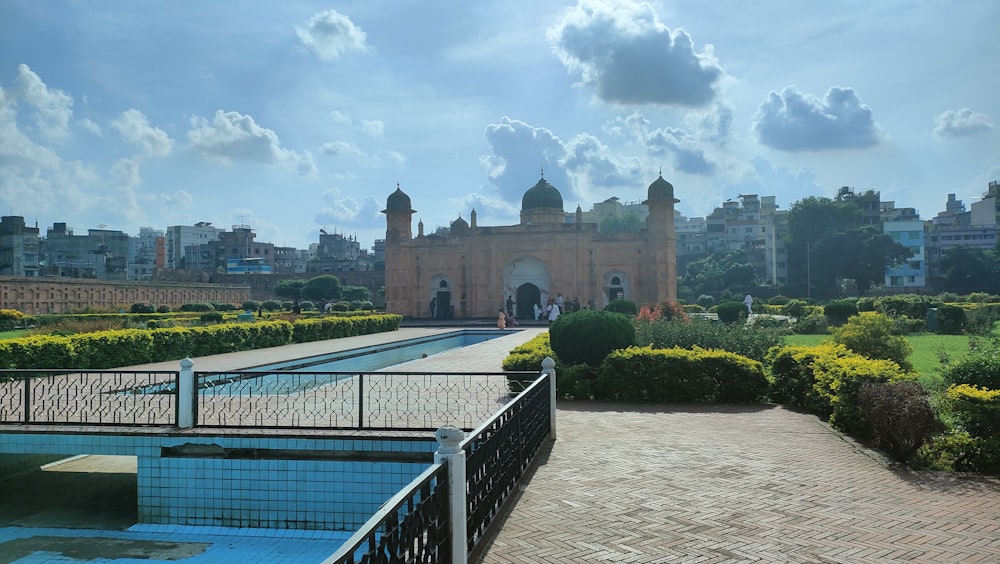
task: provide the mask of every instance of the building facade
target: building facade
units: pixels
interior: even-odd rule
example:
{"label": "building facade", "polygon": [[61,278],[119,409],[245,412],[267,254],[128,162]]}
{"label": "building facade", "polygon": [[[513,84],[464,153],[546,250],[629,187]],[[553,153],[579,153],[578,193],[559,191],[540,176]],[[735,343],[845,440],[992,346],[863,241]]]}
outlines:
{"label": "building facade", "polygon": [[511,297],[517,317],[530,318],[535,303],[544,308],[548,300],[558,298],[601,310],[612,300],[620,297],[640,303],[655,303],[676,301],[676,237],[674,227],[674,207],[677,202],[672,185],[660,176],[648,188],[646,228],[639,232],[599,233],[597,224],[582,222],[582,211],[578,208],[573,222],[567,222],[561,193],[543,178],[523,194],[519,225],[479,227],[474,209],[468,222],[459,217],[446,232],[424,235],[422,222],[413,237],[411,199],[399,187],[388,197],[386,209],[385,272],[386,310],[406,316],[430,317],[432,299],[437,317],[491,317]]}

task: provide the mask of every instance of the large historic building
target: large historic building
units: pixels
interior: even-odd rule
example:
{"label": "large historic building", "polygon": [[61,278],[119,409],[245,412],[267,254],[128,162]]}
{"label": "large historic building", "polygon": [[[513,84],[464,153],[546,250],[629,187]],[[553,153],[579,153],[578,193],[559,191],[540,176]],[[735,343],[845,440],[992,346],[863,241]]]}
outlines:
{"label": "large historic building", "polygon": [[672,185],[660,176],[649,186],[646,203],[649,210],[645,229],[636,233],[599,233],[597,223],[584,223],[579,207],[568,222],[560,192],[543,178],[524,193],[518,226],[478,226],[475,209],[471,212],[470,223],[459,217],[446,233],[424,234],[422,221],[414,238],[412,231],[412,205],[410,197],[399,188],[388,197],[385,211],[387,224],[385,247],[386,311],[407,316],[429,317],[433,298],[437,316],[486,317],[495,315],[509,297],[514,299],[517,317],[530,319],[534,303],[544,307],[547,301],[561,294],[566,301],[578,302],[581,306],[601,309],[618,296],[641,304],[676,301],[676,238],[674,224],[674,207],[677,202]]}

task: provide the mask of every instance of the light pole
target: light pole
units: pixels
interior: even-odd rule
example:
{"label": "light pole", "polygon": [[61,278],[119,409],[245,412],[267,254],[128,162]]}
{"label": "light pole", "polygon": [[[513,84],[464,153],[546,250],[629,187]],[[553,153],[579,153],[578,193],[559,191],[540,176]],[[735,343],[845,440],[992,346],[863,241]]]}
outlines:
{"label": "light pole", "polygon": [[807,240],[807,301],[811,306],[811,242]]}

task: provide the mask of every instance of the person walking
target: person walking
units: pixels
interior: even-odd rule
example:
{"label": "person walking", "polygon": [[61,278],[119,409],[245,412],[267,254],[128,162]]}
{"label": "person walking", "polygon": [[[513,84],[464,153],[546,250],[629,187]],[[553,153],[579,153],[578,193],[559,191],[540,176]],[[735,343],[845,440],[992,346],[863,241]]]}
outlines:
{"label": "person walking", "polygon": [[499,308],[498,313],[497,325],[498,329],[502,330],[506,329],[506,314],[503,308]]}
{"label": "person walking", "polygon": [[746,307],[747,307],[748,315],[753,314],[752,310],[753,300],[752,296],[749,294],[747,294],[744,299],[743,302]]}
{"label": "person walking", "polygon": [[556,321],[560,314],[560,308],[558,304],[552,301],[547,308],[547,319],[550,325],[555,321]]}

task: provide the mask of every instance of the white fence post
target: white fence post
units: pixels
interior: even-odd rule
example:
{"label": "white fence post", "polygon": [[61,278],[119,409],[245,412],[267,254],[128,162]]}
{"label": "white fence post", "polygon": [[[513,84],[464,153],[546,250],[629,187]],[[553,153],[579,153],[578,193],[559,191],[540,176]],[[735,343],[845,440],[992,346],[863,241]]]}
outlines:
{"label": "white fence post", "polygon": [[435,434],[439,447],[435,454],[435,464],[447,464],[449,480],[449,505],[450,509],[452,564],[467,564],[468,555],[466,497],[466,460],[465,453],[460,444],[465,437],[464,432],[452,426],[445,426],[438,429]]}
{"label": "white fence post", "polygon": [[542,362],[542,372],[548,374],[550,378],[550,419],[551,425],[550,427],[551,439],[555,440],[557,436],[556,429],[556,399],[557,395],[556,386],[556,380],[555,361],[550,357],[546,357]]}
{"label": "white fence post", "polygon": [[191,428],[194,424],[194,415],[193,411],[195,386],[194,381],[193,361],[189,358],[185,358],[180,361],[180,368],[177,396],[178,415],[177,426],[180,428]]}

